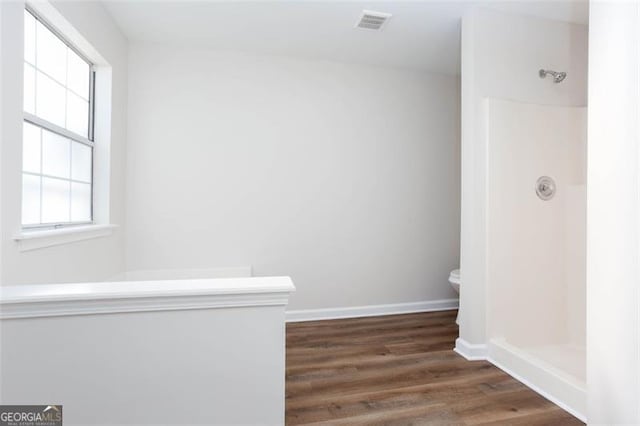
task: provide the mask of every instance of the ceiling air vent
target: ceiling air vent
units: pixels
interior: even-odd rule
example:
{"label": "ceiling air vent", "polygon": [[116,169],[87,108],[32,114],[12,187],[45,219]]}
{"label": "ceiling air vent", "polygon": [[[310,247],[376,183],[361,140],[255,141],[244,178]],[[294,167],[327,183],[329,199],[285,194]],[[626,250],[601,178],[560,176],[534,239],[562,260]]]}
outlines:
{"label": "ceiling air vent", "polygon": [[362,14],[354,27],[358,28],[374,30],[381,30],[386,23],[392,15],[388,13],[367,10],[363,10]]}

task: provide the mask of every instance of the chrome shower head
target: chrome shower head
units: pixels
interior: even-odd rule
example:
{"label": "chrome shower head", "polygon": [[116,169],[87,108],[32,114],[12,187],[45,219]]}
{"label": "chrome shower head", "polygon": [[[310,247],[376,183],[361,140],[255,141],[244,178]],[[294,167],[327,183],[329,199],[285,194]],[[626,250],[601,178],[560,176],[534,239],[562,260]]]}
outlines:
{"label": "chrome shower head", "polygon": [[551,75],[553,78],[554,83],[559,83],[563,81],[566,78],[567,74],[566,72],[556,72],[556,71],[540,69],[539,72],[539,76],[544,79],[547,75]]}

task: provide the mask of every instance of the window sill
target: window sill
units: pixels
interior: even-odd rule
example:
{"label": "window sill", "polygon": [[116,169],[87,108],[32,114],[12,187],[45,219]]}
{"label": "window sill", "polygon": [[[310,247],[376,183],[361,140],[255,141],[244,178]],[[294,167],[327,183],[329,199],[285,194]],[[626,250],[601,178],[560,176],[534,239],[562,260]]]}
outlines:
{"label": "window sill", "polygon": [[112,234],[117,225],[108,224],[106,225],[95,225],[77,226],[65,228],[48,230],[21,231],[12,238],[18,243],[19,251],[27,251],[71,243],[79,241],[107,236]]}

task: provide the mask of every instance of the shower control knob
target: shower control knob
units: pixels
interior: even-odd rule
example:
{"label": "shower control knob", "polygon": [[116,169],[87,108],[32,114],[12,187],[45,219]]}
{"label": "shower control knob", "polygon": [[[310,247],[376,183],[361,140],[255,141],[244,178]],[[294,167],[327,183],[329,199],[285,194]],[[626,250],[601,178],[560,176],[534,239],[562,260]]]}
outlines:
{"label": "shower control knob", "polygon": [[556,186],[555,182],[551,177],[545,176],[541,176],[536,183],[536,193],[538,197],[542,200],[546,201],[551,199],[555,194],[556,190]]}

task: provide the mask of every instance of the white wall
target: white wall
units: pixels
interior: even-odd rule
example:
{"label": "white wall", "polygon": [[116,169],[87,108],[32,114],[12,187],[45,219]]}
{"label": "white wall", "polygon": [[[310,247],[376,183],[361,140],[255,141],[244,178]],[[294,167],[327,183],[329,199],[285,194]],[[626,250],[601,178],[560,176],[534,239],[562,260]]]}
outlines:
{"label": "white wall", "polygon": [[[48,400],[63,405],[64,425],[181,425],[284,424],[284,327],[284,306],[153,312],[144,312],[2,320],[1,329],[5,345],[2,352],[3,375],[2,404],[44,403]],[[44,357],[43,345],[51,348]]]}
{"label": "white wall", "polygon": [[295,288],[288,277],[176,280],[148,282],[60,284],[4,287],[0,304],[0,404],[51,403],[63,405],[64,425],[284,425],[285,410],[285,308],[289,294]]}
{"label": "white wall", "polygon": [[590,424],[640,424],[640,199],[640,85],[638,79],[640,72],[640,7],[637,2],[590,2],[588,172],[587,257],[587,324],[588,418]]}
{"label": "white wall", "polygon": [[104,57],[111,67],[113,112],[111,118],[111,143],[109,148],[102,146],[96,150],[104,149],[110,158],[99,163],[110,167],[109,198],[104,204],[111,222],[121,226],[112,236],[26,252],[22,252],[12,237],[20,231],[21,189],[22,79],[23,55],[23,16],[24,2],[0,2],[2,37],[2,124],[2,184],[0,192],[1,218],[1,271],[0,282],[4,285],[31,283],[102,280],[124,270],[124,184],[126,120],[127,62],[127,42],[115,25],[110,16],[98,2],[73,2],[53,1],[53,13],[58,15],[69,24]]}
{"label": "white wall", "polygon": [[[584,26],[536,18],[514,15],[478,8],[462,19],[462,74],[461,78],[462,102],[462,204],[461,227],[461,294],[460,335],[463,340],[472,344],[484,344],[486,340],[486,273],[487,269],[486,248],[486,196],[486,160],[486,117],[483,108],[484,99],[489,97],[541,104],[582,106],[586,105],[587,49],[587,30]],[[562,84],[553,84],[549,79],[541,80],[538,75],[539,68],[544,68],[567,72],[568,76]]]}
{"label": "white wall", "polygon": [[335,63],[149,45],[132,45],[130,52],[129,124],[127,210],[127,270],[203,268],[251,265],[255,275],[291,275],[298,289],[291,302],[292,309],[338,307],[422,301],[455,297],[446,279],[450,270],[458,266],[459,192],[458,83],[455,77]]}

